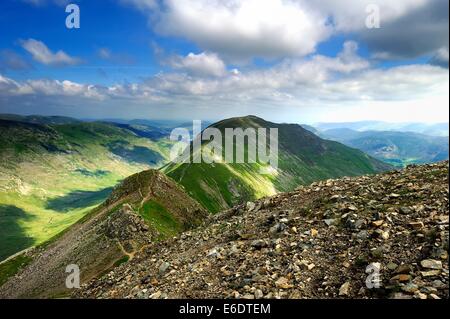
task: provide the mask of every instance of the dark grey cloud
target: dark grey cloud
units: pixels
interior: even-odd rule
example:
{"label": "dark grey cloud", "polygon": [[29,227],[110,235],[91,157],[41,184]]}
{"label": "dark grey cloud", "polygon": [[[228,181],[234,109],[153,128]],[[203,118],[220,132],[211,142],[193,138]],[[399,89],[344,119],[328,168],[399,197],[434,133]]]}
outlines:
{"label": "dark grey cloud", "polygon": [[383,13],[381,12],[381,29],[370,29],[362,30],[359,35],[361,38],[378,57],[383,57],[389,59],[411,59],[430,54],[435,54],[440,50],[449,46],[449,0],[434,0],[429,2],[424,6],[416,8],[407,14],[387,23],[383,23]]}

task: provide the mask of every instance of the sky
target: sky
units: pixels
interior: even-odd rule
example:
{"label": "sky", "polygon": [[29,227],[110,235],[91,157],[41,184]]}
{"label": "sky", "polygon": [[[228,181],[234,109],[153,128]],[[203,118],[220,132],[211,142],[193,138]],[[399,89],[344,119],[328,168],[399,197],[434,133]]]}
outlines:
{"label": "sky", "polygon": [[[449,0],[154,0],[1,0],[0,5],[0,113],[59,115],[94,119],[98,118],[187,119],[217,120],[233,116],[256,115],[271,121],[301,123],[377,120],[392,122],[448,122],[449,118],[449,38]],[[76,4],[79,9],[79,28],[68,28],[65,21],[72,12],[65,12],[68,4]]]}

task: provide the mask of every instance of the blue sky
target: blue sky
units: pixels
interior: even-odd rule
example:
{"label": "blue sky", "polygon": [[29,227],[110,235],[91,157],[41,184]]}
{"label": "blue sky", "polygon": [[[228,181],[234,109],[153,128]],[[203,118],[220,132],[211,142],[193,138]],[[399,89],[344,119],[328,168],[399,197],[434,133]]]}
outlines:
{"label": "blue sky", "polygon": [[[146,18],[136,10],[126,8],[113,1],[80,1],[82,17],[82,28],[75,30],[66,29],[65,24],[66,15],[64,6],[50,5],[31,5],[25,2],[17,1],[7,1],[2,4],[2,13],[0,23],[0,27],[8,32],[0,38],[0,47],[14,49],[36,68],[27,72],[10,72],[18,78],[35,77],[33,78],[47,77],[61,80],[68,79],[73,81],[92,82],[103,84],[109,84],[114,80],[102,76],[99,72],[95,72],[97,68],[109,68],[134,67],[126,69],[126,73],[117,75],[119,80],[136,80],[137,77],[158,71],[158,64],[155,60],[151,46],[151,40],[154,36],[149,36]],[[28,39],[30,38],[37,39],[44,42],[49,48],[58,48],[82,59],[85,62],[68,70],[64,68],[52,68],[33,63],[32,58],[21,49],[17,39]],[[107,48],[113,52],[124,55],[124,60],[117,63],[103,60],[97,55],[100,48]]]}
{"label": "blue sky", "polygon": [[[7,0],[0,3],[0,113],[51,114],[98,118],[136,118],[219,119],[224,117],[254,114],[273,120],[302,122],[370,120],[448,122],[448,0],[431,0],[365,1],[248,0],[111,0],[71,1],[79,6],[81,28],[68,30],[65,25],[67,0]],[[366,10],[369,3],[376,3],[380,11],[381,28],[369,29],[365,24],[368,14]]]}

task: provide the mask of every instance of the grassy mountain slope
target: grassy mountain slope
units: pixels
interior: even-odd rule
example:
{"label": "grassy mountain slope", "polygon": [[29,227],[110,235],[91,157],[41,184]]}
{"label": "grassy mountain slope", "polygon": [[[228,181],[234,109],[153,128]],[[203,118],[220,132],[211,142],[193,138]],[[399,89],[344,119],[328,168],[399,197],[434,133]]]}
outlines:
{"label": "grassy mountain slope", "polygon": [[349,146],[357,148],[369,154],[374,157],[396,166],[404,166],[410,164],[418,164],[438,162],[449,158],[449,144],[448,137],[430,136],[417,133],[407,132],[375,131],[367,131],[361,132],[345,128],[327,130],[322,133],[325,137],[341,142]]}
{"label": "grassy mountain slope", "polygon": [[47,242],[16,257],[0,264],[0,298],[61,297],[71,292],[65,287],[66,265],[77,264],[81,272],[81,282],[86,282],[120,264],[132,259],[135,253],[139,252],[152,242],[170,237],[177,233],[193,227],[201,223],[207,215],[206,211],[185,193],[180,186],[157,170],[149,170],[130,176],[118,185],[107,200],[76,223]]}
{"label": "grassy mountain slope", "polygon": [[[86,123],[64,119],[65,124],[36,124],[22,121],[0,120],[0,206],[0,260],[34,244],[38,244],[53,236],[75,222],[91,209],[105,200],[115,185],[124,178],[138,172],[166,163],[170,143],[164,139],[153,139],[142,137],[128,129],[105,123]],[[39,118],[40,123],[55,122],[55,118]]]}
{"label": "grassy mountain slope", "polygon": [[[224,137],[225,128],[278,128],[279,140],[279,165],[278,170],[272,169],[265,164],[257,163],[234,164],[221,162],[212,164],[200,163],[171,163],[163,168],[164,172],[185,187],[192,196],[209,210],[215,212],[228,208],[241,202],[274,194],[280,191],[289,191],[299,185],[305,185],[317,180],[346,176],[352,176],[378,172],[391,167],[370,157],[358,150],[350,148],[339,143],[322,139],[298,125],[290,124],[279,124],[268,122],[253,116],[239,118],[233,118],[216,123],[211,126],[219,129]],[[208,143],[204,141],[203,148]]]}

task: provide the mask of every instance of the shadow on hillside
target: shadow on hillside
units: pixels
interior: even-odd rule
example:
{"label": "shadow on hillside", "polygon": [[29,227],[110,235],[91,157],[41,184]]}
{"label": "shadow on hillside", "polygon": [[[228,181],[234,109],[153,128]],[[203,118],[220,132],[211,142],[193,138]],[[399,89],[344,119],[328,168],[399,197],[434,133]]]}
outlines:
{"label": "shadow on hillside", "polygon": [[110,195],[113,189],[112,187],[108,187],[97,191],[93,191],[77,190],[71,192],[66,195],[56,198],[48,200],[46,204],[46,208],[51,210],[63,212],[67,212],[71,210],[84,208],[100,204]]}
{"label": "shadow on hillside", "polygon": [[14,254],[33,245],[34,241],[32,238],[28,237],[19,223],[20,220],[30,220],[34,217],[18,207],[11,205],[0,205],[0,261],[1,261]]}
{"label": "shadow on hillside", "polygon": [[155,165],[164,159],[161,154],[148,148],[140,146],[131,146],[128,142],[120,141],[116,141],[106,145],[110,151],[114,154],[123,158],[129,161],[141,164],[151,165]]}
{"label": "shadow on hillside", "polygon": [[100,170],[90,171],[86,169],[82,168],[80,168],[75,170],[75,172],[87,177],[103,177],[108,175],[109,173],[110,175],[110,171],[104,170]]}

